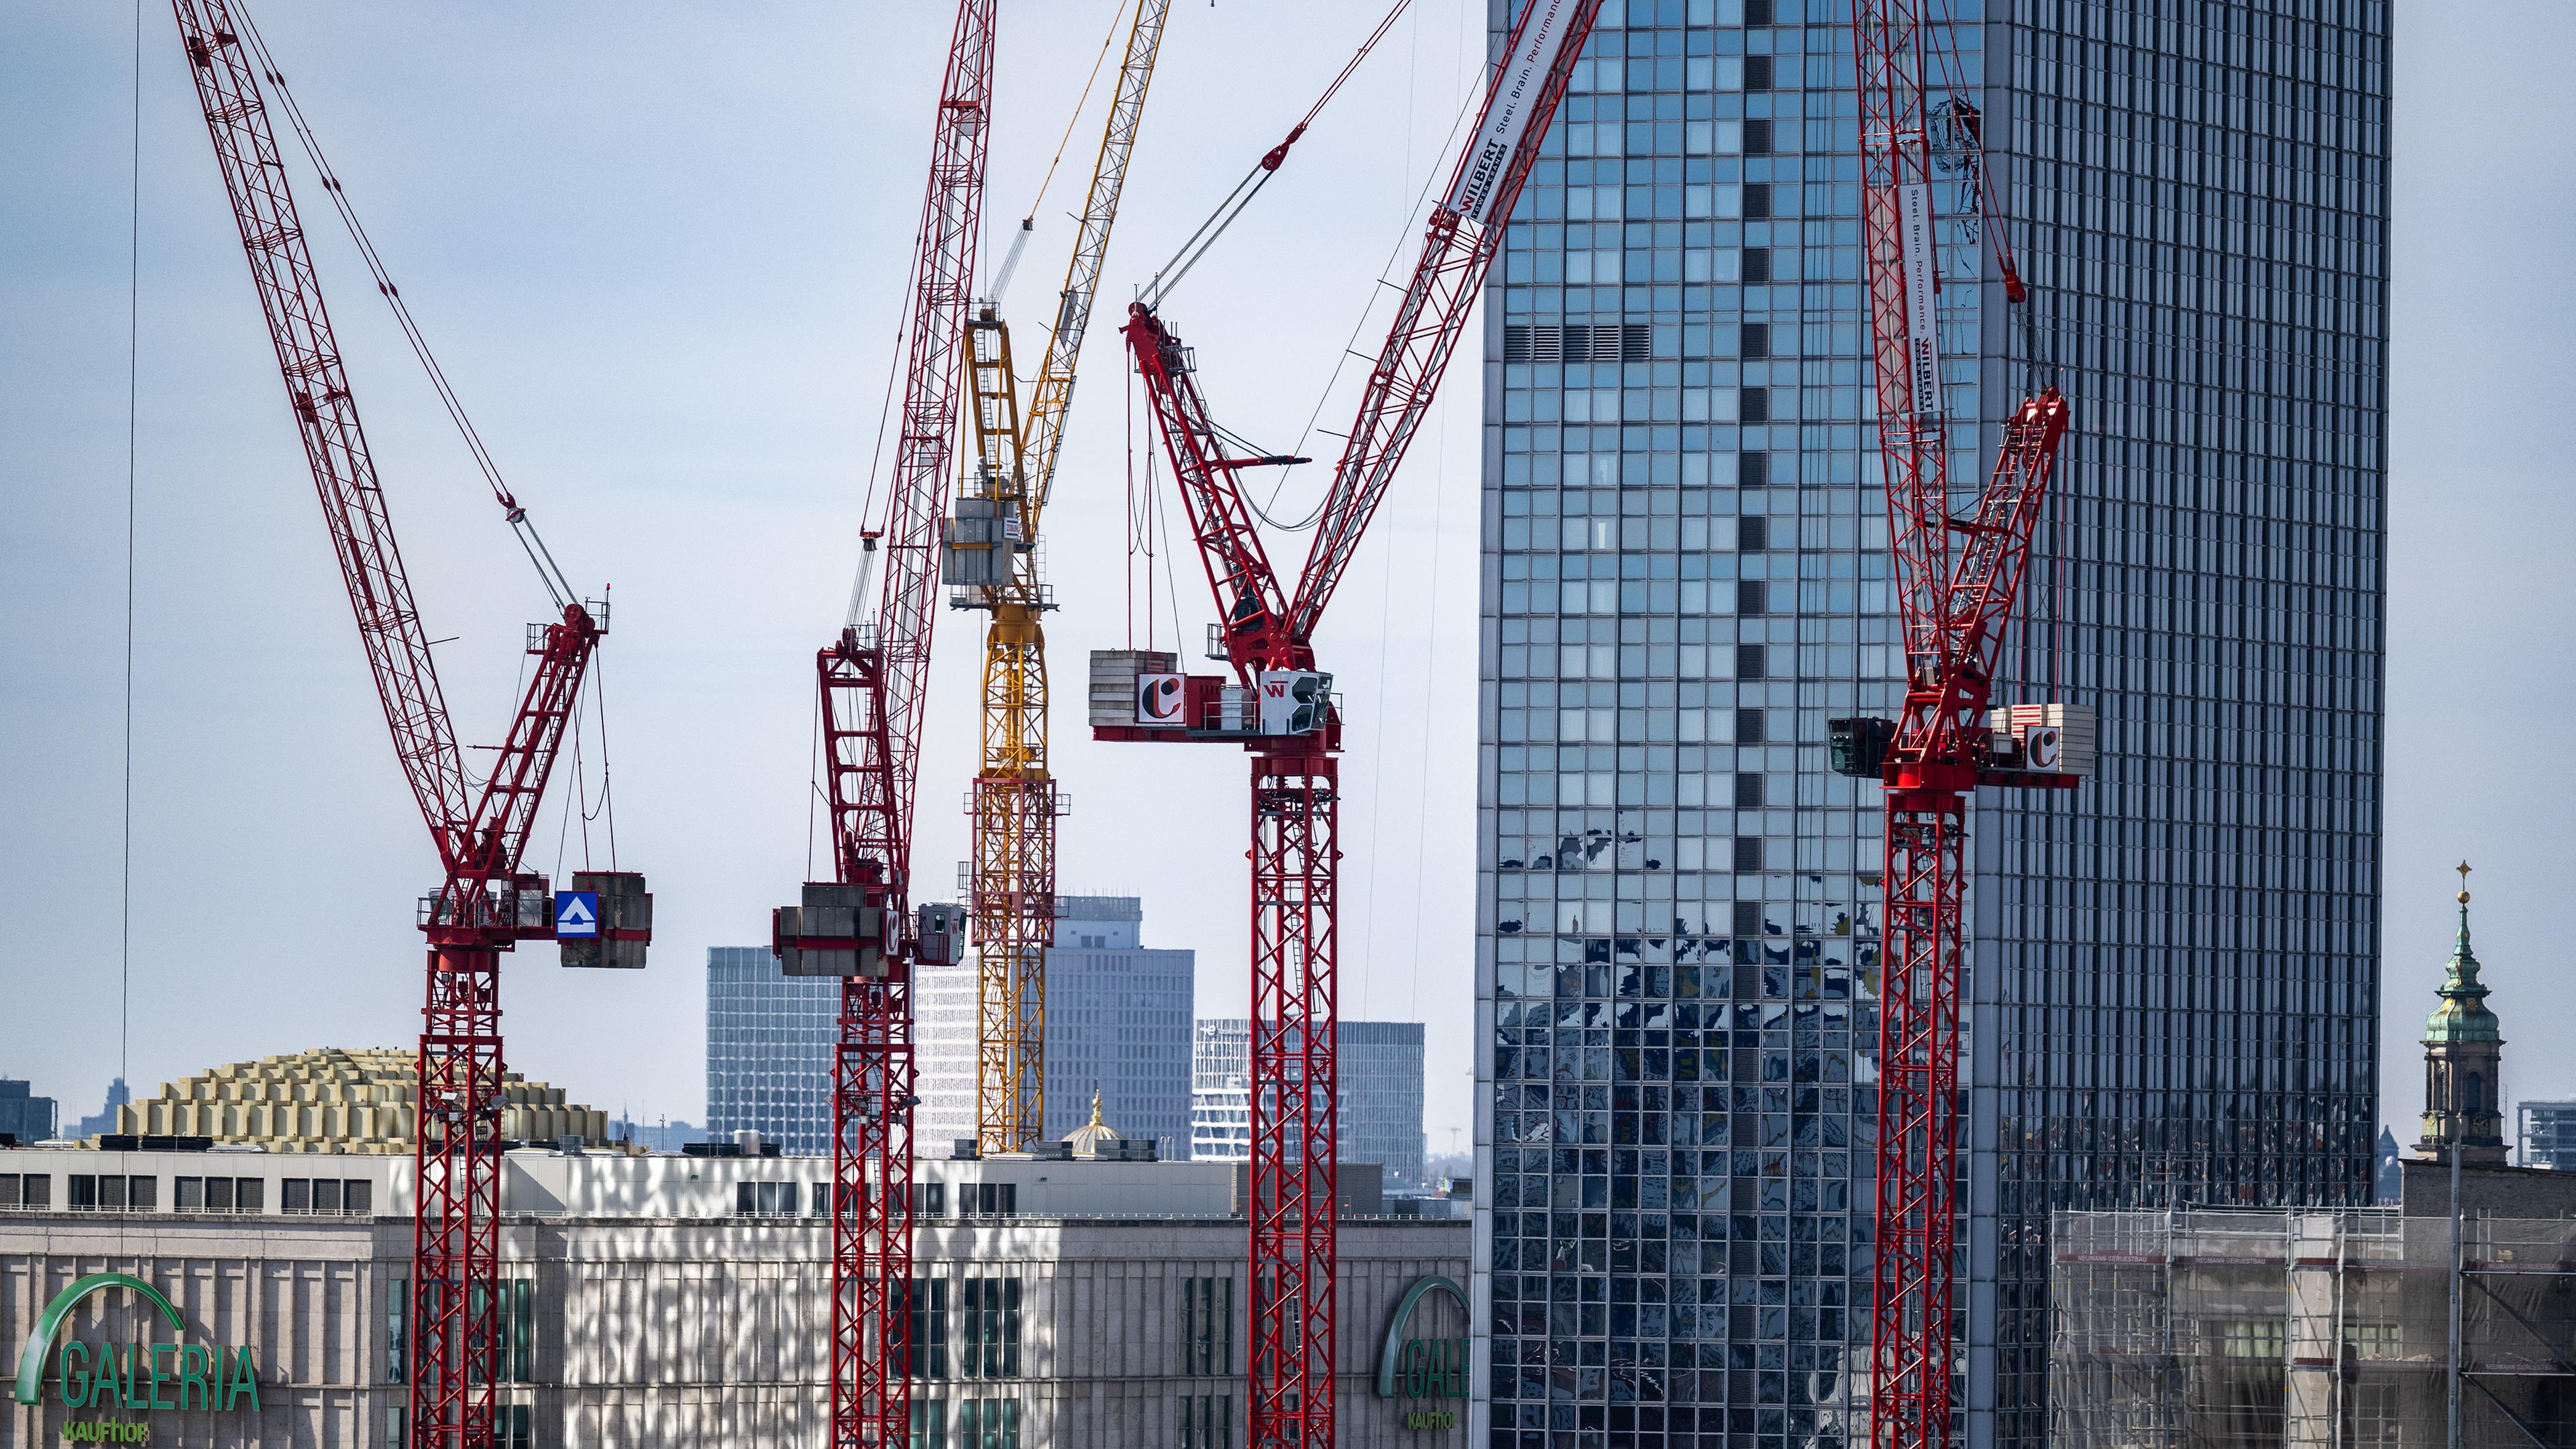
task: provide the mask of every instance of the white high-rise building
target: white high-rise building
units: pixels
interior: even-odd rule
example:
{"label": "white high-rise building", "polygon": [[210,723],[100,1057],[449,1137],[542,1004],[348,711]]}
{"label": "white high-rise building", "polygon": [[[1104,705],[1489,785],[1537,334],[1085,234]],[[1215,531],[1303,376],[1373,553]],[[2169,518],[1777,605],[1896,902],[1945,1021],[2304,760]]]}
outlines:
{"label": "white high-rise building", "polygon": [[[1419,1022],[1338,1022],[1337,1155],[1341,1161],[1380,1164],[1389,1184],[1421,1185],[1425,1175],[1423,1028]],[[1196,1022],[1191,1095],[1191,1157],[1195,1160],[1248,1160],[1250,1143],[1249,1026],[1246,1019],[1213,1019]]]}
{"label": "white high-rise building", "polygon": [[[1141,900],[1133,897],[1059,896],[1055,945],[1048,955],[1046,1037],[1047,1096],[1043,1136],[1057,1140],[1089,1120],[1096,1093],[1105,1119],[1131,1140],[1155,1140],[1160,1157],[1174,1161],[1189,1156],[1195,952],[1188,950],[1141,946]],[[916,1154],[945,1157],[957,1140],[975,1137],[976,966],[972,952],[957,966],[921,968],[915,996],[917,1069]]]}

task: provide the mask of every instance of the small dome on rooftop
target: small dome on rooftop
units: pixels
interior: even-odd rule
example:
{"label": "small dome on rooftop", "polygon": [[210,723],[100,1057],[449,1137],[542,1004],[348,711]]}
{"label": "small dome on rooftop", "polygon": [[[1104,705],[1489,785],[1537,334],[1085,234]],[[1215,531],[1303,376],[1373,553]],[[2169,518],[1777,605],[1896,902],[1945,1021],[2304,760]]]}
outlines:
{"label": "small dome on rooftop", "polygon": [[1103,1122],[1101,1094],[1096,1087],[1090,1120],[1061,1139],[1070,1145],[1075,1157],[1095,1157],[1102,1144],[1124,1142],[1123,1135]]}

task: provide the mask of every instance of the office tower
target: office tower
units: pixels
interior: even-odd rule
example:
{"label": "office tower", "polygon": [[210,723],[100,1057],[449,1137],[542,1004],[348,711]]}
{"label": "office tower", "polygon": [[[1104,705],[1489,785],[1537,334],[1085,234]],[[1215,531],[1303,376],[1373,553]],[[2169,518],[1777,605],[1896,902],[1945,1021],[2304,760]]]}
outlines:
{"label": "office tower", "polygon": [[[1848,9],[1807,0],[1613,0],[1514,223],[1487,304],[1480,1029],[1477,1176],[1491,1184],[1475,1283],[1494,1446],[1857,1443],[1866,1370],[1880,831],[1876,789],[1826,770],[1826,717],[1895,714],[1901,688],[1867,368]],[[1983,481],[2006,408],[2052,377],[2076,411],[1997,701],[2061,699],[2099,712],[2102,758],[2081,790],[1978,800],[1965,1011],[1960,1444],[2038,1444],[2045,1433],[2046,1221],[2051,1207],[2368,1202],[2375,1128],[2389,15],[2378,0],[2176,11],[2108,0],[1959,1],[1958,72],[1976,93],[1994,186],[2035,294],[2028,326],[1991,281],[1940,293],[1944,388],[1958,485]],[[1946,266],[1976,261],[1956,147],[1937,198]]]}
{"label": "office tower", "polygon": [[[1423,1026],[1419,1022],[1338,1022],[1337,1155],[1340,1161],[1381,1165],[1389,1185],[1420,1186],[1425,1181]],[[1191,1100],[1192,1157],[1196,1160],[1248,1160],[1250,1147],[1249,1024],[1246,1019],[1210,1019],[1196,1023]]]}
{"label": "office tower", "polygon": [[2518,1104],[2518,1162],[2519,1166],[2566,1171],[2576,1168],[2576,1101],[2549,1101],[2529,1100]]}
{"label": "office tower", "polygon": [[[1190,1144],[1190,1025],[1194,1014],[1195,954],[1193,950],[1142,947],[1139,897],[1058,896],[1055,944],[1047,956],[1045,1057],[1047,1078],[1043,1137],[1058,1141],[1089,1120],[1095,1091],[1100,1097],[1103,1120],[1129,1140],[1153,1140],[1165,1160],[1185,1158]],[[917,1155],[947,1156],[956,1140],[975,1138],[976,970],[971,956],[954,967],[921,969],[915,991],[918,1108],[915,1130]]]}
{"label": "office tower", "polygon": [[755,1129],[793,1155],[823,1154],[831,1150],[831,1057],[837,1034],[840,982],[836,977],[785,977],[768,947],[712,947],[708,949],[706,1038],[707,1136],[722,1141],[738,1130]]}
{"label": "office tower", "polygon": [[58,1123],[58,1106],[55,1099],[33,1095],[31,1084],[23,1080],[0,1078],[0,1133],[8,1134],[21,1144],[53,1139]]}

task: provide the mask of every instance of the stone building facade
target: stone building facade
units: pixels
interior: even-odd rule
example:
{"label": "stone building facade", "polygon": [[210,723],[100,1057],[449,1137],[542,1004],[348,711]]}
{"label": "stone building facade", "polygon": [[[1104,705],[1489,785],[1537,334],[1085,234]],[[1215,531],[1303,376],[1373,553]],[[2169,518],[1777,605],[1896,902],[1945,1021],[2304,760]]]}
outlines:
{"label": "stone building facade", "polygon": [[[1228,1214],[1233,1175],[1224,1165],[1033,1162],[924,1164],[915,1389],[927,1449],[1240,1446],[1248,1345],[1243,1220]],[[779,1193],[821,1173],[813,1160],[589,1157],[520,1163],[524,1202],[549,1193],[582,1213],[513,1211],[502,1230],[502,1446],[766,1446],[819,1442],[826,1414],[828,1236],[808,1193]],[[186,1327],[173,1334],[138,1292],[113,1285],[80,1301],[59,1337],[86,1346],[145,1344],[136,1402],[68,1406],[60,1345],[45,1352],[36,1405],[0,1400],[0,1445],[57,1443],[69,1422],[145,1423],[155,1444],[379,1449],[399,1443],[411,1226],[405,1216],[282,1214],[175,1212],[163,1186],[155,1208],[74,1211],[61,1205],[0,1210],[0,1341],[14,1365],[41,1314],[67,1287],[101,1274],[127,1274],[166,1296]],[[1469,1223],[1354,1216],[1341,1227],[1339,1314],[1341,1444],[1357,1449],[1465,1444],[1463,1401],[1376,1393],[1396,1306],[1426,1280],[1466,1281]],[[250,1350],[258,1372],[256,1404],[150,1408],[152,1362],[176,1371],[175,1344]],[[1464,1299],[1436,1291],[1419,1297],[1398,1340],[1465,1347]],[[10,1153],[0,1168],[121,1157],[134,1171],[223,1154]],[[650,1165],[670,1180],[658,1189],[637,1177]],[[1098,1203],[1096,1214],[1027,1210]]]}

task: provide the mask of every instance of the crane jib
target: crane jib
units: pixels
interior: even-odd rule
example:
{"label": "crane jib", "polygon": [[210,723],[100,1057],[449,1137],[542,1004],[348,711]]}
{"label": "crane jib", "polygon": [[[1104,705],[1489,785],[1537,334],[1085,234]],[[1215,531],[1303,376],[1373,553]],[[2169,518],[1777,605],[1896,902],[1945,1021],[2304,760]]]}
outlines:
{"label": "crane jib", "polygon": [[1491,89],[1486,109],[1461,159],[1459,171],[1442,209],[1480,225],[1488,224],[1490,206],[1545,92],[1547,81],[1568,38],[1582,34],[1588,28],[1579,22],[1598,0],[1537,0]]}

